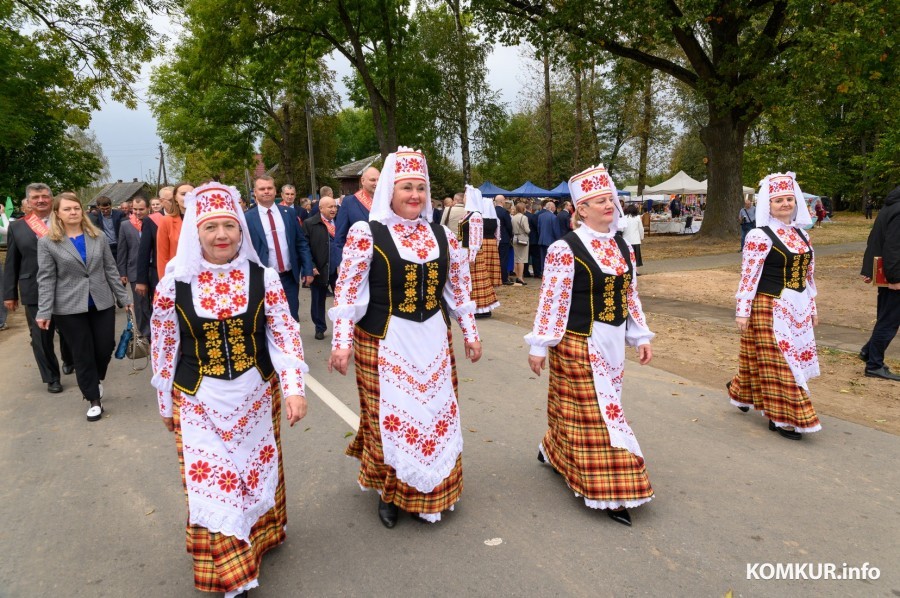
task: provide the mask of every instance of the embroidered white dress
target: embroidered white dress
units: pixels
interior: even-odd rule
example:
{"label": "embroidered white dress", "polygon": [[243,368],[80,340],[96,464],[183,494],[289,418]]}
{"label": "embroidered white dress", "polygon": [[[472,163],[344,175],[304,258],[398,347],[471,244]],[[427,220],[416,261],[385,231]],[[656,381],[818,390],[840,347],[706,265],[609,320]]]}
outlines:
{"label": "embroidered white dress", "polygon": [[[457,398],[453,386],[446,323],[439,311],[428,320],[420,323],[397,317],[390,318],[385,337],[378,341],[378,375],[380,380],[379,423],[385,464],[394,468],[397,478],[422,493],[430,493],[452,472],[463,446]],[[352,348],[354,326],[366,313],[369,302],[369,274],[373,256],[373,241],[369,222],[358,222],[350,228],[337,281],[333,307],[328,311],[333,323],[333,349]],[[457,319],[467,343],[477,341],[478,335],[474,318],[475,304],[469,297],[470,280],[468,257],[453,234],[444,226],[449,246],[448,273],[443,295],[451,317]],[[439,254],[437,240],[429,225],[422,220],[410,221],[391,214],[385,223],[402,259],[419,264],[436,259]],[[440,520],[440,513],[422,515],[431,521]]]}
{"label": "embroidered white dress", "polygon": [[[773,329],[777,343],[798,385],[808,392],[808,381],[820,374],[812,318],[817,315],[815,298],[817,294],[814,278],[814,256],[809,263],[805,289],[801,292],[785,288],[779,298],[774,298],[773,313]],[[741,279],[736,297],[737,301],[736,317],[749,317],[766,258],[773,246],[771,238],[758,227],[747,233],[744,247]],[[792,254],[804,254],[810,252],[807,233],[787,225],[772,217],[768,226]],[[736,405],[743,404],[731,400]]]}
{"label": "embroidered white dress", "polygon": [[[272,419],[272,387],[254,366],[233,380],[204,377],[195,395],[181,394],[180,415],[190,523],[249,542],[251,528],[258,519],[275,505],[275,493],[278,483],[278,462],[281,457],[277,452]],[[304,395],[303,373],[307,371],[298,324],[291,316],[278,274],[272,269],[264,268],[266,333],[268,350],[284,396]],[[173,417],[173,382],[180,349],[180,335],[174,279],[170,272],[158,284],[151,325],[152,337],[151,356],[154,374],[151,383],[157,389],[160,414],[164,417]],[[203,261],[201,272],[191,280],[193,307],[200,318],[224,319],[246,313],[249,300],[249,263],[242,255],[229,264],[216,265]]]}
{"label": "embroidered white dress", "polygon": [[[621,401],[622,380],[625,362],[625,346],[638,346],[649,343],[655,335],[648,329],[637,291],[637,278],[633,276],[626,292],[628,312],[627,321],[617,326],[595,321],[587,341],[594,383],[601,415],[608,430],[612,447],[625,449],[639,457],[643,456],[636,438],[625,417]],[[575,257],[567,242],[560,240],[550,246],[545,264],[538,309],[533,330],[524,337],[530,348],[530,354],[543,357],[547,355],[547,348],[556,346],[565,334],[572,301],[572,287],[575,271]],[[583,224],[574,231],[591,254],[599,268],[606,274],[621,275],[627,271],[628,265],[623,258],[612,233],[600,233]],[[617,506],[596,505],[586,498],[587,505],[596,508],[617,508]],[[633,251],[628,258],[634,263]]]}
{"label": "embroidered white dress", "polygon": [[463,251],[468,251],[468,259],[469,263],[474,263],[483,242],[483,220],[482,215],[478,212],[472,212],[469,218],[469,245],[468,249]]}

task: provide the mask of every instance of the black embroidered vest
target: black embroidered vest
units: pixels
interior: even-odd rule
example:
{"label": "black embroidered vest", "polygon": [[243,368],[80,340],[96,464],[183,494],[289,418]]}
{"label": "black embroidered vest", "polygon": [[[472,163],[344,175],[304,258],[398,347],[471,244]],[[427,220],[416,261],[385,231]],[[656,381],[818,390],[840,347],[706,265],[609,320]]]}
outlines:
{"label": "black embroidered vest", "polygon": [[621,276],[609,275],[602,271],[591,253],[574,231],[564,235],[562,240],[568,244],[575,256],[575,271],[572,287],[572,301],[566,328],[568,332],[588,337],[592,332],[593,321],[597,321],[616,326],[626,321],[628,316],[627,290],[631,283],[633,272],[628,245],[620,235],[613,237],[629,269]]}
{"label": "black embroidered vest", "polygon": [[457,236],[460,241],[463,248],[469,248],[470,240],[470,220],[473,213],[468,213],[459,222]]}
{"label": "black embroidered vest", "polygon": [[195,395],[204,376],[220,379],[234,379],[253,367],[257,368],[264,379],[269,380],[274,373],[266,339],[265,285],[263,268],[254,263],[249,264],[249,302],[245,313],[223,320],[203,318],[197,314],[193,304],[191,287],[188,283],[176,282],[176,307],[180,330],[180,354],[174,377],[174,386],[185,394]]}
{"label": "black embroidered vest", "polygon": [[813,253],[809,243],[798,229],[795,229],[807,246],[808,252],[801,254],[792,253],[770,227],[766,226],[759,229],[767,234],[772,241],[773,245],[766,257],[757,290],[758,293],[775,297],[780,297],[784,289],[790,289],[802,293],[806,288],[806,281]]}
{"label": "black embroidered vest", "polygon": [[495,218],[484,218],[483,223],[483,239],[496,239],[496,235],[498,224],[498,220]]}
{"label": "black embroidered vest", "polygon": [[397,317],[417,322],[424,322],[440,310],[448,327],[449,321],[442,296],[447,277],[449,261],[449,245],[443,227],[435,223],[429,224],[438,243],[439,255],[435,260],[420,264],[404,260],[400,255],[388,228],[376,220],[370,223],[373,241],[373,257],[369,277],[370,298],[366,314],[356,323],[362,330],[377,338],[385,338],[390,318]]}

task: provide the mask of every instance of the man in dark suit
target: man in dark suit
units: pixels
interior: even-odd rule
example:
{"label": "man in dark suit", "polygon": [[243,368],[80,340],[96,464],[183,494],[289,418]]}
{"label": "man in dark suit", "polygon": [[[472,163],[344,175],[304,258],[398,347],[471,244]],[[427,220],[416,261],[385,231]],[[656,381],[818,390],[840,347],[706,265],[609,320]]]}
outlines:
{"label": "man in dark suit", "polygon": [[111,198],[102,196],[97,199],[96,204],[99,210],[99,214],[91,214],[90,218],[93,223],[104,235],[114,258],[116,257],[119,232],[122,222],[128,218],[122,210],[113,210]]}
{"label": "man in dark suit", "polygon": [[360,179],[361,189],[354,194],[345,196],[340,204],[340,208],[336,221],[336,231],[335,240],[338,250],[341,254],[350,228],[354,223],[361,221],[368,221],[370,211],[380,172],[377,168],[369,167],[363,173]]}
{"label": "man in dark suit", "polygon": [[561,205],[557,214],[561,235],[564,235],[573,230],[572,223],[572,203],[569,201],[564,201],[562,205]]}
{"label": "man in dark suit", "polygon": [[157,254],[156,245],[158,226],[165,214],[171,213],[174,199],[174,187],[168,186],[159,189],[159,199],[164,211],[148,214],[142,221],[141,236],[136,267],[136,275],[134,292],[147,298],[151,306],[156,287],[159,281],[156,263]]}
{"label": "man in dark suit", "polygon": [[[11,311],[15,311],[20,303],[24,306],[28,325],[30,330],[33,353],[43,381],[50,393],[60,393],[64,389],[60,383],[60,368],[54,347],[55,326],[52,320],[47,330],[39,328],[35,320],[38,311],[39,297],[37,278],[38,269],[37,250],[38,239],[49,232],[47,227],[53,200],[50,188],[44,183],[32,183],[26,189],[26,198],[32,211],[24,218],[11,223],[8,229],[8,243],[3,284],[4,306]],[[74,370],[74,360],[68,346],[60,335],[60,351],[63,362],[63,372],[70,375]]]}
{"label": "man in dark suit", "polygon": [[314,266],[313,273],[315,278],[309,286],[311,293],[311,301],[310,314],[315,327],[315,338],[319,340],[324,339],[324,334],[327,329],[327,324],[325,318],[325,304],[328,288],[333,288],[337,278],[337,269],[340,259],[334,240],[335,228],[336,203],[333,197],[323,196],[319,203],[319,212],[303,222],[303,229],[308,237]]}
{"label": "man in dark suit", "polygon": [[500,234],[500,239],[498,244],[498,248],[500,261],[502,285],[511,286],[515,283],[509,280],[509,258],[511,249],[512,229],[512,221],[509,213],[504,206],[506,200],[503,195],[497,195],[494,199]]}
{"label": "man in dark suit", "polygon": [[291,208],[275,205],[276,188],[272,177],[265,175],[256,179],[254,183],[254,196],[257,204],[246,212],[246,216],[252,243],[263,265],[273,268],[279,273],[291,313],[295,320],[299,320],[299,288],[301,277],[306,285],[313,280],[313,271],[312,258],[307,237],[300,226],[296,212]]}
{"label": "man in dark suit", "polygon": [[530,232],[529,233],[529,257],[532,267],[532,272],[531,276],[538,278],[542,277],[543,262],[540,259],[539,235],[538,220],[540,214],[544,212],[543,207],[535,211],[534,208],[538,205],[536,201],[531,203],[532,207],[525,213],[528,220]]}
{"label": "man in dark suit", "polygon": [[546,258],[549,246],[562,237],[558,219],[555,213],[556,209],[555,203],[551,200],[547,200],[543,205],[543,209],[538,217],[538,243],[540,250],[539,260],[542,268]]}
{"label": "man in dark suit", "polygon": [[147,200],[141,197],[133,199],[131,213],[128,220],[121,225],[119,234],[116,260],[120,278],[123,283],[131,285],[134,300],[133,305],[134,324],[143,336],[150,338],[150,328],[151,308],[149,298],[145,295],[139,294],[136,290],[137,269],[141,239],[143,234],[143,219],[148,213]]}

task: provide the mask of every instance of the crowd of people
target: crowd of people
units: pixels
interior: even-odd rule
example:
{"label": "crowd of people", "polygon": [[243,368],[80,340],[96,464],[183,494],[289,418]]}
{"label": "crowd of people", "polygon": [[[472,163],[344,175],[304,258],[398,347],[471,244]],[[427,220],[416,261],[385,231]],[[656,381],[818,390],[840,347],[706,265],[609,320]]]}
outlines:
{"label": "crowd of people", "polygon": [[[62,393],[62,376],[74,373],[91,423],[103,417],[104,382],[115,343],[115,308],[132,312],[138,332],[150,339],[152,381],[164,427],[173,433],[188,509],[186,537],[197,589],[238,597],[258,586],[263,554],[284,541],[287,520],[281,440],[282,417],[292,426],[306,415],[304,348],[298,297],[308,287],[313,338],[324,341],[331,321],[330,370],[346,376],[352,359],[359,396],[360,425],[345,453],[359,460],[359,486],[377,492],[377,517],[387,529],[397,526],[401,511],[432,524],[454,509],[463,491],[462,438],[452,320],[462,329],[464,356],[475,364],[484,354],[477,323],[500,307],[496,288],[541,282],[533,328],[526,336],[528,367],[539,377],[549,367],[546,432],[538,444],[537,460],[553,469],[588,507],[605,511],[614,522],[632,526],[631,510],[654,498],[643,453],[625,414],[621,392],[627,346],[634,347],[640,365],[652,362],[652,338],[636,287],[644,227],[634,205],[623,210],[612,178],[603,166],[590,167],[570,178],[571,201],[538,203],[485,197],[471,185],[440,202],[432,200],[426,156],[403,146],[386,158],[382,169],[366,168],[357,192],[341,197],[323,186],[318,200],[298,199],[293,185],[277,189],[272,176],[255,179],[250,207],[235,188],[213,181],[164,187],[154,199],[135,198],[123,208],[100,196],[91,215],[72,192],[55,195],[41,182],[26,187],[25,217],[6,224],[9,246],[2,279],[5,309],[25,308],[35,362],[49,393]],[[779,435],[795,441],[822,428],[810,398],[808,381],[819,374],[814,328],[817,320],[814,250],[805,230],[812,222],[793,172],[764,178],[757,203],[741,210],[743,266],[737,294],[736,323],[741,332],[738,374],[726,385],[731,403],[743,412],[758,411]],[[890,194],[873,227],[862,275],[866,281],[884,275],[875,330],[861,353],[868,376],[900,380],[884,363],[884,352],[900,325],[900,248],[900,187]],[[59,332],[61,364],[54,349]]]}

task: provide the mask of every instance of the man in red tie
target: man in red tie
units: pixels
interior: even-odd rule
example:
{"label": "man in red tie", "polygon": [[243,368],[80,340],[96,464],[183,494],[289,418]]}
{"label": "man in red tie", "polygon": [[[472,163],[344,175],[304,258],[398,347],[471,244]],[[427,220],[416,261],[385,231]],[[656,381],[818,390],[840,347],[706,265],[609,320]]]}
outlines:
{"label": "man in red tie", "polygon": [[337,206],[334,197],[323,196],[319,203],[319,212],[304,221],[303,228],[308,237],[314,265],[314,281],[310,284],[311,298],[310,316],[315,326],[315,339],[322,340],[327,327],[325,316],[325,304],[328,288],[333,288],[337,278],[337,270],[340,260],[340,255],[337,251],[335,241],[335,216],[337,212]]}
{"label": "man in red tie", "polygon": [[257,205],[247,211],[246,216],[252,243],[262,263],[274,269],[279,273],[292,316],[298,321],[300,280],[308,284],[313,278],[312,258],[307,238],[299,224],[297,215],[293,208],[275,205],[276,188],[273,177],[265,175],[256,179],[254,183],[254,197]]}

